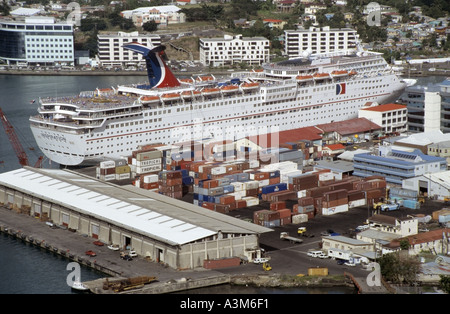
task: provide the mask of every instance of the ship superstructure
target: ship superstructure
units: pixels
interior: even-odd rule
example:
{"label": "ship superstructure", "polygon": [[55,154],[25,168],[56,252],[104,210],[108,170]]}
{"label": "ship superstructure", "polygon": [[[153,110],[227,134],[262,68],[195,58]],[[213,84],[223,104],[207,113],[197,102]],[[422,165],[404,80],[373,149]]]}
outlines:
{"label": "ship superstructure", "polygon": [[143,54],[146,59],[149,82],[130,86],[121,86],[81,93],[73,97],[44,98],[39,101],[38,115],[30,117],[30,126],[40,149],[49,159],[63,165],[93,164],[105,159],[127,156],[140,145],[155,142],[171,144],[189,140],[213,137],[220,139],[234,139],[326,123],[345,120],[357,117],[359,109],[368,102],[386,103],[397,99],[406,87],[406,83],[394,74],[380,54],[367,52],[348,55],[313,56],[271,64],[265,64],[261,71],[234,73],[226,79],[219,79],[211,75],[179,79],[174,76],[163,60],[164,46],[148,47],[133,42],[125,47]]}

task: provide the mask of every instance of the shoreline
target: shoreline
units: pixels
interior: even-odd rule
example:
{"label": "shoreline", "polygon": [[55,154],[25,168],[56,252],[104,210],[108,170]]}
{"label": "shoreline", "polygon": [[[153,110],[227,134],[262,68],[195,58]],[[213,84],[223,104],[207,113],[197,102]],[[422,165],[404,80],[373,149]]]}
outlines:
{"label": "shoreline", "polygon": [[[355,287],[344,275],[312,276],[304,276],[300,277],[292,274],[276,273],[247,272],[242,264],[230,273],[221,273],[220,269],[215,271],[205,270],[180,271],[169,269],[160,270],[161,265],[140,258],[135,260],[141,264],[133,264],[137,268],[130,271],[115,262],[110,264],[109,260],[113,252],[107,249],[109,254],[105,259],[97,255],[96,260],[92,261],[80,252],[77,244],[72,237],[81,237],[91,243],[95,239],[86,238],[79,234],[71,232],[60,227],[50,227],[36,218],[19,213],[2,206],[0,214],[6,212],[10,212],[14,221],[21,220],[27,227],[18,227],[19,223],[12,223],[8,217],[0,216],[0,233],[5,234],[68,259],[105,274],[105,277],[83,283],[95,294],[127,293],[132,294],[167,294],[193,290],[193,289],[204,288],[226,284],[238,286],[249,286],[261,288],[277,288],[281,289],[296,288],[312,288]],[[111,281],[134,277],[143,275],[139,268],[150,268],[155,268],[155,272],[164,275],[162,280],[157,282],[121,292],[114,292],[110,289],[106,290],[102,288],[106,278]],[[46,241],[48,230],[52,232],[62,233]],[[58,243],[57,239],[61,239],[64,235],[72,241],[64,243]]]}

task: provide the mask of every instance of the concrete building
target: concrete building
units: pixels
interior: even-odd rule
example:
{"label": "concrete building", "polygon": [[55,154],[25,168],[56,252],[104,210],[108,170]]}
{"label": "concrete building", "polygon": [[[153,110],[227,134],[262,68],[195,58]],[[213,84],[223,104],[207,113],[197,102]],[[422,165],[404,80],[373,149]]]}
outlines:
{"label": "concrete building", "polygon": [[141,54],[125,49],[122,46],[128,43],[135,42],[145,45],[152,45],[157,46],[161,44],[161,39],[159,35],[140,33],[136,31],[128,33],[124,32],[110,33],[100,33],[97,35],[98,41],[98,51],[97,60],[99,65],[105,67],[117,66],[125,68],[132,67],[145,66],[145,60]]}
{"label": "concrete building", "polygon": [[0,20],[0,60],[4,61],[9,65],[25,66],[32,65],[36,66],[57,65],[74,65],[73,25],[64,23],[55,23],[54,17],[27,17],[22,20]]}
{"label": "concrete building", "polygon": [[42,220],[50,221],[54,224],[99,240],[107,244],[117,244],[123,249],[130,247],[136,250],[137,254],[176,269],[192,269],[203,266],[206,260],[240,257],[249,261],[260,256],[258,235],[273,230],[162,195],[132,186],[120,186],[96,180],[92,177],[66,170],[29,168],[25,167],[20,169],[0,174],[0,204],[7,207],[18,209]]}
{"label": "concrete building", "polygon": [[203,65],[216,67],[218,66],[233,65],[239,63],[245,63],[249,65],[260,65],[269,61],[270,52],[269,49],[270,47],[268,39],[261,37],[244,37],[240,35],[233,36],[225,35],[224,38],[200,38],[199,45],[200,61]]}
{"label": "concrete building", "polygon": [[424,154],[417,149],[412,152],[393,149],[392,146],[380,146],[377,154],[370,154],[366,153],[360,154],[354,156],[354,169],[353,176],[366,177],[374,175],[383,175],[388,183],[402,185],[402,180],[408,179],[430,173],[435,173],[447,170],[447,163],[445,158],[430,156]]}
{"label": "concrete building", "polygon": [[180,8],[174,5],[166,5],[164,6],[145,7],[141,7],[131,10],[126,10],[121,12],[121,14],[124,18],[131,19],[136,27],[142,27],[142,25],[150,21],[154,21],[158,26],[160,28],[166,27],[170,24],[174,24],[185,23],[186,17],[184,13],[182,13]]}
{"label": "concrete building", "polygon": [[285,30],[285,54],[290,58],[299,58],[304,56],[308,52],[313,54],[324,53],[330,53],[345,50],[355,50],[359,39],[357,32],[355,30],[347,28],[337,29],[331,28],[329,26],[321,28],[310,27],[309,29],[289,30]]}
{"label": "concrete building", "polygon": [[358,240],[374,244],[376,252],[381,252],[381,254],[390,253],[396,250],[388,246],[394,241],[394,240],[412,235],[416,235],[418,232],[418,219],[412,217],[400,218],[383,215],[372,215],[367,221],[370,226],[369,229],[357,233],[356,238]]}
{"label": "concrete building", "polygon": [[374,133],[379,133],[381,130],[381,126],[365,118],[357,118],[349,120],[340,121],[317,125],[316,127],[322,131],[323,135],[322,139],[324,143],[329,144],[342,143],[340,142],[349,143],[360,142],[361,140],[370,139]]}
{"label": "concrete building", "polygon": [[433,199],[443,200],[448,198],[450,200],[450,171],[441,171],[443,172],[425,174],[420,176],[408,179],[403,180],[402,188],[416,191]]}
{"label": "concrete building", "polygon": [[371,121],[381,126],[383,134],[401,133],[407,131],[407,109],[405,105],[395,104],[385,104],[383,105],[373,106],[359,110],[358,117],[362,118],[366,118]]}
{"label": "concrete building", "polygon": [[403,100],[407,102],[408,115],[408,128],[410,132],[425,132],[433,130],[440,130],[445,133],[450,133],[450,79],[447,79],[440,83],[426,86],[415,85],[406,88],[406,96]]}

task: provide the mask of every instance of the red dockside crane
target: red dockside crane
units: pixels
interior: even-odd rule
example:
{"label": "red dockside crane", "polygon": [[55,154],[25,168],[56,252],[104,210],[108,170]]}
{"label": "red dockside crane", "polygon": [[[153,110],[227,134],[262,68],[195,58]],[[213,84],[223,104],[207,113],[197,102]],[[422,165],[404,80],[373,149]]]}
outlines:
{"label": "red dockside crane", "polygon": [[[2,122],[3,126],[8,137],[19,160],[20,165],[25,166],[29,166],[28,158],[18,138],[12,125],[8,120],[4,114],[1,108],[0,109],[0,118]],[[42,165],[43,158],[41,155],[34,166],[36,168],[43,166]]]}

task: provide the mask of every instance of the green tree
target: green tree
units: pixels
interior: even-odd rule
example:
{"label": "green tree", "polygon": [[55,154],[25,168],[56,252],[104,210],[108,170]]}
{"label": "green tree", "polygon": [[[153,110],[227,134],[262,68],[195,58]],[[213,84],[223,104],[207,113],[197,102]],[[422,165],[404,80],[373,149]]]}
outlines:
{"label": "green tree", "polygon": [[147,31],[148,32],[153,32],[157,30],[158,28],[158,27],[157,23],[153,20],[152,20],[143,24],[143,30]]}
{"label": "green tree", "polygon": [[442,275],[441,277],[440,275],[439,287],[448,294],[450,294],[450,276],[446,276]]}
{"label": "green tree", "polygon": [[406,283],[410,284],[416,282],[416,277],[420,270],[420,263],[416,257],[412,257],[407,254],[397,252],[383,255],[378,261],[380,265],[382,275],[385,279],[394,283]]}

